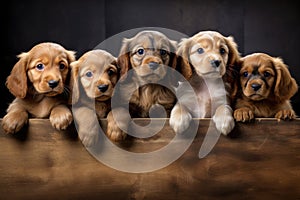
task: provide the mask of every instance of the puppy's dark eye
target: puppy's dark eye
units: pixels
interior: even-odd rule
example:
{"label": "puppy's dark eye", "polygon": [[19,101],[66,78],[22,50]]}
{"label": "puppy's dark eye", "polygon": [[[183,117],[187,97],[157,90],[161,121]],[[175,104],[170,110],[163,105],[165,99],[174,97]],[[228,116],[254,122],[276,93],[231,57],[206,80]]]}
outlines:
{"label": "puppy's dark eye", "polygon": [[243,75],[244,77],[248,77],[248,72],[244,72]]}
{"label": "puppy's dark eye", "polygon": [[203,48],[199,48],[198,47],[197,52],[200,54],[204,53],[204,49]]}
{"label": "puppy's dark eye", "polygon": [[139,55],[143,55],[144,53],[144,49],[141,48],[137,50],[137,54]]}
{"label": "puppy's dark eye", "polygon": [[87,71],[85,75],[90,78],[91,77],[93,76],[93,72],[89,71],[88,72]]}
{"label": "puppy's dark eye", "polygon": [[112,69],[109,69],[107,72],[108,75],[111,76],[115,73]]}
{"label": "puppy's dark eye", "polygon": [[264,71],[264,77],[269,77],[271,74],[270,73],[266,71],[265,73]]}
{"label": "puppy's dark eye", "polygon": [[44,70],[44,65],[40,63],[40,65],[39,63],[36,67],[37,70],[42,71]]}
{"label": "puppy's dark eye", "polygon": [[66,66],[64,65],[66,64],[60,63],[59,65],[59,69],[62,70],[64,70]]}
{"label": "puppy's dark eye", "polygon": [[163,49],[160,50],[160,55],[164,56],[165,55],[167,54],[167,51]]}
{"label": "puppy's dark eye", "polygon": [[226,50],[224,48],[220,48],[220,54],[222,55],[226,53]]}

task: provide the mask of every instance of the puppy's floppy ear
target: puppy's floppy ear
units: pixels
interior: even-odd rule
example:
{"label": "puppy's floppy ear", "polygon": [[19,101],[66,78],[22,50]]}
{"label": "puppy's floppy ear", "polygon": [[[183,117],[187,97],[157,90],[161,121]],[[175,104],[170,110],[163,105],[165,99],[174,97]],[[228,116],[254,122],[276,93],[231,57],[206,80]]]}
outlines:
{"label": "puppy's floppy ear", "polygon": [[227,37],[225,37],[226,44],[229,49],[229,52],[227,65],[232,66],[236,65],[238,63],[240,59],[240,55],[238,51],[238,47],[236,42],[235,42],[233,37],[231,36]]}
{"label": "puppy's floppy ear", "polygon": [[242,63],[240,55],[239,51],[238,53],[238,48],[237,44],[232,36],[228,36],[230,37],[224,37],[226,44],[229,50],[228,57],[228,59],[226,67],[226,74],[224,77],[226,83],[230,85],[229,86],[227,89],[227,90],[232,98],[233,100],[235,96],[236,96],[239,89],[239,74]]}
{"label": "puppy's floppy ear", "polygon": [[130,60],[130,53],[129,44],[131,40],[129,39],[124,38],[123,41],[122,47],[121,47],[119,55],[117,59],[117,63],[120,68],[120,76],[121,80],[124,80],[126,77],[127,72],[132,68]]}
{"label": "puppy's floppy ear", "polygon": [[69,104],[76,104],[78,102],[80,94],[79,81],[79,67],[80,61],[75,61],[70,64],[71,68],[70,86],[71,92],[72,90],[69,100]]}
{"label": "puppy's floppy ear", "polygon": [[76,60],[75,56],[76,52],[74,51],[66,50],[67,58],[68,58],[68,62],[69,64],[75,61]]}
{"label": "puppy's floppy ear", "polygon": [[294,78],[292,78],[290,73],[288,69],[288,66],[284,64],[281,58],[273,58],[273,63],[275,67],[277,75],[276,80],[276,82],[274,90],[274,94],[281,100],[287,100],[289,99],[297,92],[298,88],[297,84]]}
{"label": "puppy's floppy ear", "polygon": [[176,54],[177,48],[177,41],[171,40],[170,41],[170,61],[169,66],[175,69],[177,68],[177,60],[178,58]]}
{"label": "puppy's floppy ear", "polygon": [[177,64],[177,68],[176,68],[188,81],[191,77],[193,72],[192,67],[189,61],[189,50],[191,46],[191,40],[189,39],[182,39],[180,43],[179,42],[179,47],[177,51],[177,57],[178,55]]}
{"label": "puppy's floppy ear", "polygon": [[28,60],[29,53],[23,53],[19,55],[18,56],[19,60],[14,66],[10,74],[7,78],[6,83],[6,85],[9,90],[15,97],[20,98],[25,98],[25,95],[26,97],[28,87],[27,86],[27,76],[26,72]]}

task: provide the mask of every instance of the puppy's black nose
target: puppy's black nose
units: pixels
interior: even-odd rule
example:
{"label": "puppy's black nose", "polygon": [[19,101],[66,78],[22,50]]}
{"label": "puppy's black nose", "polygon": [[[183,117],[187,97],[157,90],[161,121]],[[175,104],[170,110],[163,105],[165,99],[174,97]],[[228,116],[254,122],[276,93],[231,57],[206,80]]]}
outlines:
{"label": "puppy's black nose", "polygon": [[52,80],[48,81],[48,83],[49,87],[53,89],[54,88],[58,85],[59,81],[53,80]]}
{"label": "puppy's black nose", "polygon": [[105,84],[100,85],[96,86],[98,87],[99,91],[103,92],[107,91],[107,90],[109,86]]}
{"label": "puppy's black nose", "polygon": [[252,87],[254,91],[258,91],[261,87],[261,85],[259,84],[252,84],[251,87]]}
{"label": "puppy's black nose", "polygon": [[158,68],[159,64],[160,63],[155,62],[151,62],[148,64],[150,69],[155,70]]}
{"label": "puppy's black nose", "polygon": [[220,60],[212,60],[211,63],[212,66],[216,68],[219,67],[220,63],[221,63]]}

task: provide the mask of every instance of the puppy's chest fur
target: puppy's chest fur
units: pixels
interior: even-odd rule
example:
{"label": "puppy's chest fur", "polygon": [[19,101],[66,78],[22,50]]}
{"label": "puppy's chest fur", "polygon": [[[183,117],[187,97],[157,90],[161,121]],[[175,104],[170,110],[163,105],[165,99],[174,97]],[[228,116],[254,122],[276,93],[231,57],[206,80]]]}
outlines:
{"label": "puppy's chest fur", "polygon": [[130,112],[132,116],[137,117],[149,117],[149,111],[152,106],[156,104],[160,104],[161,105],[165,108],[168,115],[169,116],[171,110],[175,103],[176,99],[176,98],[172,91],[160,85],[156,84],[148,84],[141,87],[136,90],[135,91],[131,97],[129,104],[130,104]]}
{"label": "puppy's chest fur", "polygon": [[8,108],[8,112],[12,106],[18,104],[18,105],[23,107],[32,117],[43,118],[48,117],[54,107],[61,104],[65,104],[66,102],[63,97],[59,96],[52,97],[48,97],[43,95],[36,95],[32,97],[27,97],[23,99],[16,98],[12,103],[12,105]]}
{"label": "puppy's chest fur", "polygon": [[196,117],[203,118],[212,117],[219,106],[227,103],[227,99],[226,92],[222,79],[210,80],[205,80],[202,78],[198,76],[193,76],[191,80],[190,79],[190,83],[194,90],[198,101],[198,105],[197,105],[193,108],[192,109],[193,115]]}
{"label": "puppy's chest fur", "polygon": [[236,103],[236,108],[240,108],[245,107],[249,108],[254,114],[257,117],[274,117],[277,112],[281,110],[290,109],[291,109],[290,101],[288,100],[283,101],[281,102],[277,102],[274,100],[267,100],[269,99],[258,101],[253,101],[243,95],[242,98],[239,98]]}
{"label": "puppy's chest fur", "polygon": [[85,97],[80,99],[80,102],[75,105],[76,107],[80,107],[82,106],[87,107],[92,110],[95,110],[96,113],[99,120],[100,119],[106,117],[108,113],[111,109],[111,99],[104,101],[99,101]]}

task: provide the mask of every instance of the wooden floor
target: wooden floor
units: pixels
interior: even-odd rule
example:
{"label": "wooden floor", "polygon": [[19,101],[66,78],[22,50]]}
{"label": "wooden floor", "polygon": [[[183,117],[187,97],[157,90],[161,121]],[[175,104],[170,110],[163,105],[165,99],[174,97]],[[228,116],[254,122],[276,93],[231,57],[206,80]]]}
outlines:
{"label": "wooden floor", "polygon": [[[209,119],[200,119],[197,135],[189,149],[177,160],[168,166],[156,171],[145,173],[132,173],[122,172],[108,167],[95,159],[81,143],[77,136],[76,130],[73,125],[66,131],[57,131],[52,128],[48,120],[31,119],[28,128],[13,136],[4,134],[0,128],[0,199],[123,199],[147,199],[162,200],[175,199],[182,200],[191,199],[300,199],[300,119],[285,122],[272,119],[259,119],[252,123],[237,123],[231,137],[221,136],[213,150],[206,157],[199,159],[198,153],[209,124]],[[162,132],[151,139],[139,140],[129,139],[121,145],[124,149],[135,151],[143,150],[165,146],[168,142],[173,130],[167,124]],[[106,121],[102,121],[103,127]]]}

